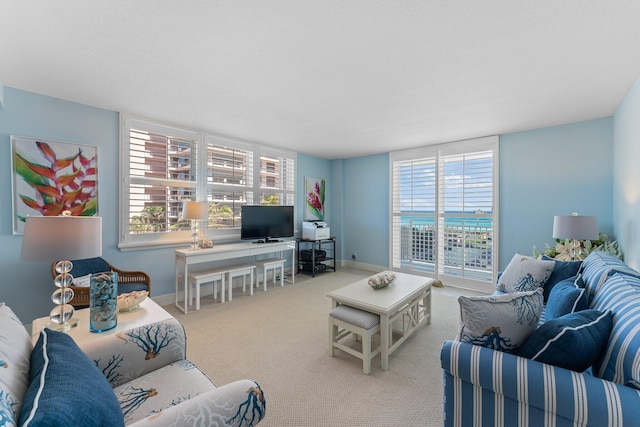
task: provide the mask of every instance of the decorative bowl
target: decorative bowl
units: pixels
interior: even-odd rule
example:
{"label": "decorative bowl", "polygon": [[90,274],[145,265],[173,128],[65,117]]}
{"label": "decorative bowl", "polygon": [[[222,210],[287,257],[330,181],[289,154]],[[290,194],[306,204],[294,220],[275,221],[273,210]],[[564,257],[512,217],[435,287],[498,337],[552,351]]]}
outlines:
{"label": "decorative bowl", "polygon": [[136,291],[124,294],[118,295],[118,307],[119,311],[127,311],[132,310],[136,308],[145,300],[148,295],[148,291],[145,290],[141,291]]}
{"label": "decorative bowl", "polygon": [[387,286],[395,281],[396,277],[394,273],[382,273],[372,276],[368,279],[368,283],[374,290],[381,289]]}

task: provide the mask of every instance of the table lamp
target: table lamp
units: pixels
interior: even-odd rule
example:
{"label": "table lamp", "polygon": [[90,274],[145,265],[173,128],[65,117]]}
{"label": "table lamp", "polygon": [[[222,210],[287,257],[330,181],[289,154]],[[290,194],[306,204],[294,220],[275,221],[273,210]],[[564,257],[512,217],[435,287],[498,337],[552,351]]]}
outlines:
{"label": "table lamp", "polygon": [[183,204],[182,215],[182,219],[191,220],[192,238],[192,250],[198,250],[198,228],[197,221],[208,219],[207,202],[184,201]]}
{"label": "table lamp", "polygon": [[74,265],[69,259],[82,259],[98,257],[102,255],[102,224],[101,217],[73,216],[66,212],[59,216],[30,216],[26,218],[24,234],[21,250],[21,259],[28,261],[47,262],[58,260],[55,267],[57,275],[54,281],[56,288],[52,296],[52,301],[57,305],[50,312],[50,322],[47,327],[57,330],[67,330],[77,326],[78,319],[73,317],[75,310],[69,303],[74,297],[73,289],[69,288],[74,278],[70,273]]}
{"label": "table lamp", "polygon": [[580,260],[581,249],[579,240],[595,240],[599,238],[597,220],[597,216],[581,216],[574,212],[571,216],[554,216],[553,237],[559,239],[572,239],[570,252],[572,261]]}

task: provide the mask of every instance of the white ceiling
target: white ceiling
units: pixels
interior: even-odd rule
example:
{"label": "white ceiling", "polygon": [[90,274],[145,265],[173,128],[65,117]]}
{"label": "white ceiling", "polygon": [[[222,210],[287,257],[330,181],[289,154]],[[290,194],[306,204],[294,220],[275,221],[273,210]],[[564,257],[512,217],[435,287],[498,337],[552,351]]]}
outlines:
{"label": "white ceiling", "polygon": [[273,0],[269,1],[211,0],[117,0],[97,1],[75,0],[0,0],[0,79],[5,86],[247,140],[269,144],[324,158],[347,158],[436,143],[513,132],[611,116],[640,73],[640,2],[636,0],[501,0],[489,1],[467,0]]}

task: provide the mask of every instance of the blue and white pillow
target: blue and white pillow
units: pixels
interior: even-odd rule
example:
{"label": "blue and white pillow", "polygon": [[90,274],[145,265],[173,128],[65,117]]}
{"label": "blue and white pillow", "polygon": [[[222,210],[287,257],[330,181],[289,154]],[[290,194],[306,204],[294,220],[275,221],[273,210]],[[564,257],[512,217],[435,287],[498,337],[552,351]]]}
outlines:
{"label": "blue and white pillow", "polygon": [[486,296],[462,296],[458,298],[461,314],[459,331],[456,340],[497,350],[511,352],[517,349],[536,328],[543,305],[543,290],[539,288],[533,291],[519,292]]}
{"label": "blue and white pillow", "polygon": [[41,331],[38,341],[31,354],[31,363],[30,372],[31,382],[24,398],[19,420],[21,426],[48,426],[53,427],[84,426],[124,426],[124,417],[115,393],[104,375],[97,367],[79,348],[70,336],[62,332],[53,331],[46,328]]}
{"label": "blue and white pillow", "polygon": [[596,310],[589,309],[574,313],[571,313],[547,322],[542,325],[532,334],[528,338],[518,350],[517,355],[548,364],[579,372],[583,372],[599,360],[607,344],[612,327],[612,311],[601,312]]}
{"label": "blue and white pillow", "polygon": [[3,326],[0,330],[0,340],[3,344],[0,348],[0,425],[18,425],[17,419],[24,397],[29,385],[29,371],[30,357],[33,347],[30,335],[10,307],[0,302],[0,322]]}
{"label": "blue and white pillow", "polygon": [[505,270],[499,278],[497,284],[497,291],[505,293],[534,291],[538,288],[542,288],[552,274],[555,262],[551,260],[540,260],[533,257],[519,254],[515,254]]}
{"label": "blue and white pillow", "polygon": [[588,305],[586,289],[584,289],[584,284],[580,275],[561,281],[553,287],[546,305],[545,316],[545,320],[548,321],[565,315],[571,313],[587,309]]}

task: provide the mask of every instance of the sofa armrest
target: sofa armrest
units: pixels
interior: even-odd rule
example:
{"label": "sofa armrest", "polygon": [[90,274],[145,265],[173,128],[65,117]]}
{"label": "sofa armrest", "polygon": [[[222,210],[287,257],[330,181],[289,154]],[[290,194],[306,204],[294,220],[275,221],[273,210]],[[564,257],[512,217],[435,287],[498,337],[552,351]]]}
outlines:
{"label": "sofa armrest", "polygon": [[197,425],[210,426],[255,426],[265,417],[266,405],[262,390],[256,382],[245,379],[230,383],[194,397],[127,426],[129,427],[154,426],[152,427]]}
{"label": "sofa armrest", "polygon": [[460,425],[476,425],[473,420],[482,420],[482,425],[517,425],[535,425],[545,425],[549,424],[587,426],[613,426],[634,425],[640,418],[640,391],[632,388],[597,378],[585,373],[579,373],[498,351],[461,342],[445,341],[441,350],[441,365],[444,371],[444,404],[445,426]]}
{"label": "sofa armrest", "polygon": [[134,328],[111,335],[105,335],[84,343],[80,347],[105,375],[113,388],[164,366],[186,358],[186,335],[182,324],[174,318],[164,320]]}

